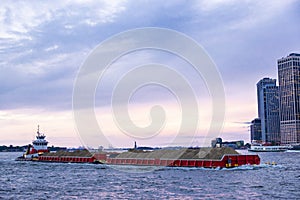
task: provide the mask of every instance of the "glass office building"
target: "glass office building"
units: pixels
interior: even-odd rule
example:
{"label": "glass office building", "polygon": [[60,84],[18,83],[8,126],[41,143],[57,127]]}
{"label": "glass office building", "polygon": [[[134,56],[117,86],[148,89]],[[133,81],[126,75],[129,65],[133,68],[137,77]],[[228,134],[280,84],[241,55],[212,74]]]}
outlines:
{"label": "glass office building", "polygon": [[280,132],[279,97],[279,89],[277,85],[276,87],[276,79],[264,78],[258,82],[257,85],[257,90],[258,112],[258,116],[261,121],[261,141],[264,142],[269,142],[273,144],[280,144]]}
{"label": "glass office building", "polygon": [[251,142],[260,142],[262,141],[261,128],[261,119],[257,118],[253,120],[252,119],[250,127],[251,137]]}
{"label": "glass office building", "polygon": [[280,106],[280,128],[281,144],[285,145],[292,144],[300,144],[300,54],[292,53],[285,57],[282,58],[277,61],[278,67],[279,88]]}

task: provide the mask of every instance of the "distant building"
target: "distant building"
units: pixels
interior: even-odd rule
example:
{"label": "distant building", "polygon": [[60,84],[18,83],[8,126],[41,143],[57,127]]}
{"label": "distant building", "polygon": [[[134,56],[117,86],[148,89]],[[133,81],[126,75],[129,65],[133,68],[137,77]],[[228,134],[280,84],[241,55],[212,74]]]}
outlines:
{"label": "distant building", "polygon": [[222,138],[217,138],[211,141],[211,145],[213,148],[217,147],[221,147],[222,145]]}
{"label": "distant building", "polygon": [[281,144],[285,145],[290,144],[295,144],[300,143],[300,54],[292,53],[285,57],[282,58],[277,61],[278,67],[279,88],[280,106],[280,126]]}
{"label": "distant building", "polygon": [[227,141],[223,142],[222,139],[223,138],[217,138],[211,141],[211,145],[213,148],[224,147],[230,147],[234,149],[238,149],[245,148],[244,142],[243,140],[235,141]]}
{"label": "distant building", "polygon": [[238,140],[240,141],[228,141],[222,142],[222,146],[225,147],[230,147],[234,149],[240,149],[244,147],[244,141],[242,140]]}
{"label": "distant building", "polygon": [[269,142],[275,144],[280,144],[280,125],[279,102],[279,88],[276,84],[276,79],[264,78],[258,82],[257,85],[257,90],[258,112],[258,117],[260,118],[261,122],[261,141],[264,142]]}
{"label": "distant building", "polygon": [[257,118],[253,120],[252,119],[250,127],[251,135],[251,141],[257,141],[261,142],[262,141],[261,126],[261,119]]}

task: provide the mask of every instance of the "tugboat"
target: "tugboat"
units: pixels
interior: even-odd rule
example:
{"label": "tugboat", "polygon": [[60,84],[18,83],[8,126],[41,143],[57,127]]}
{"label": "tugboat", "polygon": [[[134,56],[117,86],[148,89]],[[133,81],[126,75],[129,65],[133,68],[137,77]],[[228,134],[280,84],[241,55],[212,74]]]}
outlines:
{"label": "tugboat", "polygon": [[33,141],[32,144],[33,145],[29,144],[27,149],[25,153],[21,156],[16,159],[17,160],[21,160],[19,161],[26,160],[30,160],[28,161],[34,160],[38,160],[38,157],[43,154],[47,152],[49,152],[48,147],[47,148],[48,141],[46,140],[45,139],[46,136],[42,133],[40,133],[39,128],[39,124],[38,126],[36,140]]}
{"label": "tugboat", "polygon": [[[40,133],[38,125],[36,140],[33,141],[32,144],[29,144],[27,149],[25,153],[21,156],[15,159],[17,161],[28,161],[49,162],[63,162],[72,163],[70,162],[77,163],[99,163],[99,162],[89,151],[85,149],[81,150],[77,150],[69,152],[70,151],[63,151],[63,150],[55,152],[50,152],[47,146],[48,142],[45,138],[46,136],[42,133]],[[101,158],[100,154],[97,158]]]}

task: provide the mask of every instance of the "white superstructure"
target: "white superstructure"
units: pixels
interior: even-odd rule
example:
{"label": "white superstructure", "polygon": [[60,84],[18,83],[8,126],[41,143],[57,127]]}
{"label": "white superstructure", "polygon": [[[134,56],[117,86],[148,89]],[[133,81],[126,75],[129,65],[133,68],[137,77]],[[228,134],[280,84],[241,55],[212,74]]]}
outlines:
{"label": "white superstructure", "polygon": [[39,132],[39,125],[38,127],[37,134],[36,138],[37,139],[32,142],[33,146],[34,149],[38,152],[42,152],[47,151],[47,147],[48,141],[45,140],[45,138],[46,136],[42,133]]}

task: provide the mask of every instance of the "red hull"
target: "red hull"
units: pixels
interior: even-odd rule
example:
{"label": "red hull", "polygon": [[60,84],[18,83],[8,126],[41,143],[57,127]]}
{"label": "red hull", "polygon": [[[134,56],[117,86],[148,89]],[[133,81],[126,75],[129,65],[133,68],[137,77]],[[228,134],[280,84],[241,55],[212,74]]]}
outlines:
{"label": "red hull", "polygon": [[95,163],[97,160],[93,157],[84,157],[68,156],[39,156],[37,161],[48,162],[63,162],[70,163],[68,162],[77,163]]}
{"label": "red hull", "polygon": [[219,167],[222,168],[226,168],[235,167],[243,165],[259,165],[260,163],[260,159],[258,155],[224,155],[222,159],[220,160],[212,160],[190,159],[183,159],[179,160],[165,159],[137,159],[115,158],[107,158],[106,160],[106,164],[113,165],[136,165],[155,166],[159,166],[182,167],[194,167],[215,168]]}
{"label": "red hull", "polygon": [[240,166],[245,165],[260,165],[260,159],[258,155],[224,155],[221,160],[189,159],[152,159],[130,158],[110,158],[105,155],[107,154],[95,154],[91,157],[64,156],[39,156],[36,161],[47,162],[63,162],[70,163],[68,162],[77,163],[101,163],[109,165],[129,165],[152,166],[159,166],[182,167],[194,167],[215,168],[227,168]]}

